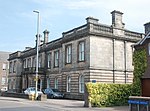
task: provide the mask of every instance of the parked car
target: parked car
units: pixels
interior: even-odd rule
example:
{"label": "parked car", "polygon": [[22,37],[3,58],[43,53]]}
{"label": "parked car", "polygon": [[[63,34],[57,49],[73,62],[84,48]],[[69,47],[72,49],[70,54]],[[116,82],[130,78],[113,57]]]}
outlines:
{"label": "parked car", "polygon": [[64,94],[57,89],[48,88],[43,91],[44,93],[45,94],[46,94],[48,98],[64,98]]}
{"label": "parked car", "polygon": [[[27,88],[24,92],[25,94],[30,95],[34,95],[35,93],[35,87],[31,87]],[[37,88],[37,92],[38,96],[43,94],[43,92],[38,89]]]}
{"label": "parked car", "polygon": [[9,89],[6,87],[2,87],[0,90],[1,92],[5,92]]}

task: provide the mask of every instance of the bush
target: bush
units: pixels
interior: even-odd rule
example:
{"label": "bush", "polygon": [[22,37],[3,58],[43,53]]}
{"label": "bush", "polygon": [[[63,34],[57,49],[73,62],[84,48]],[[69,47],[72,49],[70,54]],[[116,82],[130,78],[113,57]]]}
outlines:
{"label": "bush", "polygon": [[98,83],[90,83],[86,84],[88,92],[89,92],[89,100],[92,106],[102,107],[103,106],[111,106],[126,105],[127,103],[128,98],[131,94],[132,92],[131,88],[132,90],[132,85],[130,84],[114,84]]}

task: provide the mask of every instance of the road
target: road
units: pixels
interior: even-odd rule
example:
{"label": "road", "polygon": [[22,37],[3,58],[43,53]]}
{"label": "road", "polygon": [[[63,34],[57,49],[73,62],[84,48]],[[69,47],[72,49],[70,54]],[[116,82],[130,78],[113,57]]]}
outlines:
{"label": "road", "polygon": [[49,99],[46,101],[31,101],[31,100],[15,98],[3,97],[0,96],[0,111],[128,111],[128,107],[127,106],[119,107],[100,108],[87,108],[83,107],[84,102],[83,101],[69,100],[50,99]]}

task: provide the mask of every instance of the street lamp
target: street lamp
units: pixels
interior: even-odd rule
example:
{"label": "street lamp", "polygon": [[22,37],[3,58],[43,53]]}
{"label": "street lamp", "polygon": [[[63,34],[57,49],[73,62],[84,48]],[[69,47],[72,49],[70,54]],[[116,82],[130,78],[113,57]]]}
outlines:
{"label": "street lamp", "polygon": [[37,38],[36,43],[36,73],[35,77],[36,75],[35,79],[36,83],[35,90],[35,98],[36,100],[38,96],[37,92],[38,78],[38,58],[39,52],[38,54],[39,50],[39,26],[40,22],[39,18],[40,20],[39,15],[39,11],[36,11],[36,10],[32,12],[37,13],[37,36],[36,40]]}

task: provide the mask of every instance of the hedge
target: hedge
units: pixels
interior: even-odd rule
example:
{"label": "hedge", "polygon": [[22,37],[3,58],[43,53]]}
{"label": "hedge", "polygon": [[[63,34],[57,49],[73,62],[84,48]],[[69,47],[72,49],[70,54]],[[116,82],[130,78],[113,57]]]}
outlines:
{"label": "hedge", "polygon": [[86,85],[89,95],[89,99],[88,97],[90,104],[91,102],[91,105],[95,107],[96,105],[96,107],[109,106],[114,106],[123,105],[127,104],[128,97],[131,95],[132,91],[131,88],[132,90],[132,85],[130,84],[115,84],[99,83],[87,83]]}

